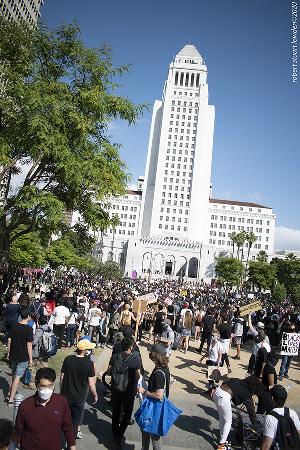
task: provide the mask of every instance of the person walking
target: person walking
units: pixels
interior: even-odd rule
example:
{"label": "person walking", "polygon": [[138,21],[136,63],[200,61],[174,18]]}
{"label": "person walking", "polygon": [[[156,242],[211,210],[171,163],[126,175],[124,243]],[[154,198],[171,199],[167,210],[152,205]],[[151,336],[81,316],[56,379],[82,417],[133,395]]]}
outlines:
{"label": "person walking", "polygon": [[[142,387],[138,387],[138,393],[144,395],[142,396],[160,400],[162,400],[164,396],[169,397],[170,380],[170,372],[168,366],[169,360],[166,354],[166,347],[161,344],[153,344],[150,350],[149,357],[151,359],[155,366],[149,378],[148,388],[147,390]],[[152,442],[153,450],[161,450],[160,436],[142,432],[142,450],[149,450],[150,444],[150,439]]]}
{"label": "person walking", "polygon": [[75,439],[71,420],[71,416],[67,400],[62,395],[54,393],[56,376],[54,369],[50,368],[40,368],[37,372],[35,377],[36,393],[23,401],[20,405],[17,414],[13,438],[14,442],[23,450],[61,450],[62,446],[61,441],[61,433],[63,433],[68,445],[68,450],[76,450]]}
{"label": "person walking", "polygon": [[213,332],[215,325],[215,319],[213,316],[213,311],[209,306],[203,320],[203,326],[202,330],[201,341],[199,349],[199,352],[201,355],[205,342],[207,342],[207,350],[209,349],[212,338]]}
{"label": "person walking", "polygon": [[112,431],[114,443],[117,449],[121,449],[125,439],[124,434],[130,422],[134,404],[135,397],[137,392],[137,384],[140,377],[140,371],[141,365],[139,359],[132,354],[132,351],[135,344],[133,338],[128,337],[121,340],[122,353],[114,353],[111,358],[106,373],[107,375],[111,375],[111,389],[112,411]]}
{"label": "person walking", "polygon": [[19,296],[16,294],[11,297],[11,301],[5,305],[4,310],[5,331],[4,340],[5,345],[7,345],[8,338],[10,334],[11,328],[14,324],[18,322],[20,307],[18,300]]}
{"label": "person walking", "polygon": [[193,321],[193,317],[191,311],[192,310],[187,309],[184,315],[181,316],[182,330],[181,328],[182,341],[182,345],[184,348],[184,353],[186,353],[189,347],[189,341],[192,331]]}
{"label": "person walking", "polygon": [[79,426],[86,399],[86,391],[88,385],[90,391],[93,396],[93,404],[97,404],[98,398],[95,382],[95,374],[94,365],[89,357],[91,349],[95,348],[95,344],[86,339],[81,339],[77,345],[77,350],[75,354],[66,357],[63,362],[60,379],[61,394],[65,396],[68,401],[71,412],[71,417],[75,436],[77,436]]}
{"label": "person walking", "polygon": [[12,370],[12,379],[7,399],[7,403],[9,406],[13,406],[13,402],[20,380],[23,376],[29,366],[32,366],[32,353],[33,331],[32,327],[28,326],[29,319],[31,320],[29,309],[24,309],[20,311],[21,321],[12,326],[8,340],[8,350],[7,357],[10,363],[10,366]]}
{"label": "person walking", "polygon": [[64,337],[67,319],[69,318],[71,314],[69,309],[64,306],[64,305],[59,302],[61,301],[57,301],[57,305],[54,309],[52,316],[53,316],[53,331],[56,336],[57,336],[58,340],[58,349],[61,349],[62,345],[62,341]]}

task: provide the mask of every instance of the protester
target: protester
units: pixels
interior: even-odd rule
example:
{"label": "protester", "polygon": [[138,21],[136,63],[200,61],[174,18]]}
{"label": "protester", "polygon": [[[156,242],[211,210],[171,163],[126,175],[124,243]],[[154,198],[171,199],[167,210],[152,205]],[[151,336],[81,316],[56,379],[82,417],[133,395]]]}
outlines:
{"label": "protester", "polygon": [[130,422],[134,404],[135,397],[137,390],[137,384],[141,374],[141,368],[140,361],[133,355],[134,339],[128,337],[121,340],[122,353],[114,353],[111,358],[106,373],[111,376],[112,422],[112,433],[114,442],[117,448],[122,448],[122,443],[125,441],[124,434]]}
{"label": "protester", "polygon": [[35,383],[37,392],[32,396],[24,400],[19,407],[14,430],[14,442],[23,450],[61,450],[62,446],[61,441],[61,434],[62,432],[67,442],[69,450],[76,450],[75,439],[72,425],[70,412],[67,401],[62,395],[54,394],[56,376],[55,371],[51,368],[41,368],[36,372]]}
{"label": "protester", "polygon": [[233,326],[233,334],[234,342],[236,346],[237,352],[236,356],[233,357],[233,359],[237,359],[240,360],[240,355],[242,340],[244,329],[244,319],[241,317],[239,308],[235,311],[234,315]]}
{"label": "protester", "polygon": [[8,339],[8,350],[7,357],[10,363],[10,366],[12,370],[12,378],[7,399],[7,403],[9,406],[13,406],[13,402],[20,380],[29,366],[32,366],[32,352],[33,330],[28,324],[30,317],[30,313],[28,309],[24,309],[20,311],[21,322],[12,325],[9,338]]}
{"label": "protester", "polygon": [[86,339],[81,339],[77,345],[77,350],[75,354],[66,357],[63,362],[60,379],[61,394],[65,396],[68,401],[71,412],[71,417],[75,436],[77,436],[78,430],[86,398],[86,391],[88,385],[93,398],[93,403],[96,404],[98,399],[95,382],[95,374],[94,365],[88,356],[89,356],[92,349],[95,348],[95,344]]}
{"label": "protester", "polygon": [[260,448],[262,450],[270,450],[273,445],[275,449],[277,442],[278,444],[278,448],[285,449],[284,442],[282,444],[276,440],[282,436],[278,434],[278,427],[283,424],[281,417],[290,417],[292,422],[291,424],[288,420],[285,423],[286,431],[289,435],[290,444],[289,448],[300,449],[300,421],[296,412],[292,409],[284,407],[287,397],[287,391],[282,385],[276,385],[271,390],[272,401],[274,408],[266,417],[264,425],[263,436],[262,442]]}
{"label": "protester", "polygon": [[[169,361],[166,352],[166,348],[161,344],[154,344],[150,349],[149,357],[153,362],[155,366],[150,376],[147,390],[142,387],[138,387],[138,393],[143,395],[143,396],[155,399],[162,400],[164,396],[169,397],[170,379],[170,372],[168,366]],[[150,444],[150,439],[152,442],[153,450],[161,450],[160,436],[155,435],[142,432],[142,450],[149,450]]]}
{"label": "protester", "polygon": [[18,302],[18,300],[19,296],[17,294],[13,294],[11,298],[10,302],[5,305],[4,310],[5,329],[6,328],[4,339],[4,343],[7,344],[7,342],[10,332],[11,328],[14,324],[18,322],[19,315],[20,311],[20,306]]}
{"label": "protester", "polygon": [[0,450],[12,450],[11,444],[12,442],[13,428],[13,424],[10,420],[4,419],[0,419]]}
{"label": "protester", "polygon": [[62,343],[64,336],[67,320],[70,316],[70,310],[63,305],[60,301],[57,301],[57,305],[54,309],[53,314],[52,312],[53,320],[53,331],[57,337],[58,339],[58,349],[62,348]]}
{"label": "protester", "polygon": [[[281,381],[285,378],[287,379],[289,378],[288,373],[293,357],[292,355],[282,355],[281,362],[278,379]],[[286,321],[281,327],[281,335],[284,333],[295,333],[295,324],[291,323],[290,321]]]}
{"label": "protester", "polygon": [[212,310],[209,306],[203,320],[203,324],[201,340],[199,351],[200,355],[202,352],[202,350],[204,346],[205,342],[207,342],[207,350],[209,349],[215,325],[215,320],[212,314]]}
{"label": "protester", "polygon": [[192,331],[193,322],[193,318],[192,313],[190,309],[186,309],[185,313],[181,315],[181,324],[182,326],[181,330],[182,340],[182,344],[184,348],[184,349],[185,354],[188,350],[189,346],[189,341]]}

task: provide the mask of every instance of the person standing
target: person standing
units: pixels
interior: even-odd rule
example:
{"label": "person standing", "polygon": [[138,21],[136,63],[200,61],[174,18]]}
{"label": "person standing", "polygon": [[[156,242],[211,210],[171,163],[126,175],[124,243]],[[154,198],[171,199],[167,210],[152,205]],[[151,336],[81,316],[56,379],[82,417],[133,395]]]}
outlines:
{"label": "person standing", "polygon": [[62,304],[61,304],[58,300],[57,305],[54,309],[52,316],[53,316],[53,331],[56,336],[57,336],[58,340],[58,349],[61,349],[63,337],[65,332],[66,324],[67,319],[69,318],[71,314],[69,309],[67,308]]}
{"label": "person standing", "polygon": [[140,377],[140,361],[131,353],[135,344],[133,338],[125,338],[121,341],[122,353],[114,353],[111,358],[106,373],[112,377],[111,393],[112,405],[113,409],[112,414],[112,432],[115,445],[118,449],[122,448],[122,443],[124,440],[124,434],[130,422],[137,390],[137,384]]}
{"label": "person standing", "polygon": [[203,324],[201,340],[199,351],[200,355],[202,352],[202,350],[204,346],[205,340],[207,343],[207,350],[209,349],[212,338],[213,332],[215,325],[215,319],[212,314],[213,312],[212,308],[208,307],[205,315],[203,320]]}
{"label": "person standing", "polygon": [[[278,378],[280,382],[281,380],[282,382],[283,378],[289,379],[288,372],[292,361],[293,355],[288,355],[284,354],[286,355],[282,355],[281,363]],[[289,321],[287,321],[281,329],[282,334],[285,333],[295,333],[295,324],[294,324]]]}
{"label": "person standing", "polygon": [[231,373],[231,371],[229,359],[228,354],[230,346],[231,338],[232,325],[229,319],[227,314],[222,314],[222,322],[219,327],[220,339],[220,341],[223,347],[223,352],[221,366],[223,366],[224,362],[225,361],[228,371],[228,373]]}
{"label": "person standing", "polygon": [[[154,344],[150,350],[149,357],[153,362],[155,366],[149,378],[148,388],[147,390],[142,387],[138,387],[138,393],[153,399],[162,400],[164,396],[169,397],[170,379],[170,372],[168,366],[169,361],[166,353],[166,349],[164,345],[160,344]],[[150,439],[151,439],[154,450],[161,450],[160,440],[160,436],[142,432],[142,450],[149,450],[150,443]]]}
{"label": "person standing", "polygon": [[233,319],[234,326],[233,330],[234,340],[235,346],[236,344],[237,354],[232,358],[240,360],[240,355],[242,340],[243,335],[244,331],[244,324],[245,322],[243,318],[241,317],[239,308],[237,309],[234,314],[234,321]]}
{"label": "person standing", "polygon": [[10,366],[12,370],[12,378],[8,396],[7,399],[7,405],[12,406],[19,382],[28,367],[32,365],[32,353],[33,331],[32,327],[28,326],[29,319],[31,319],[29,309],[24,309],[20,311],[21,321],[13,325],[8,340],[8,350],[7,357],[10,363]]}
{"label": "person standing", "polygon": [[69,450],[76,450],[75,439],[71,420],[71,416],[67,400],[61,395],[54,393],[56,375],[54,369],[50,368],[40,368],[37,372],[35,377],[36,393],[23,401],[19,407],[15,425],[13,440],[23,450],[61,450],[61,433],[64,434]]}
{"label": "person standing", "polygon": [[77,436],[78,430],[86,398],[87,385],[94,398],[93,404],[97,403],[98,399],[95,382],[95,374],[94,365],[89,356],[92,349],[95,348],[95,344],[86,339],[82,339],[77,344],[77,350],[75,354],[66,357],[63,362],[60,379],[61,393],[63,395],[67,398],[71,412],[71,417],[75,436]]}
{"label": "person standing", "polygon": [[6,304],[4,308],[5,330],[4,342],[7,344],[8,337],[10,334],[10,332],[12,325],[18,322],[18,319],[20,310],[20,306],[18,302],[18,295],[16,294],[14,295],[13,295],[10,302]]}

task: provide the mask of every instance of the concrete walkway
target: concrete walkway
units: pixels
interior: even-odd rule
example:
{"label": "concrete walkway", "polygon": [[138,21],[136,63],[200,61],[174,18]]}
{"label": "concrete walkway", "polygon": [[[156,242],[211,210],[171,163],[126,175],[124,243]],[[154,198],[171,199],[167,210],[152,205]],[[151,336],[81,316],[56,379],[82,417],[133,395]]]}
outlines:
{"label": "concrete walkway", "polygon": [[[176,380],[171,389],[170,398],[183,412],[181,416],[165,438],[162,438],[162,450],[183,450],[194,449],[209,450],[215,448],[218,441],[218,417],[215,406],[211,400],[204,395],[206,389],[205,366],[199,363],[199,355],[196,351],[199,344],[192,343],[190,351],[185,354],[179,349],[170,356],[170,370],[172,375]],[[83,439],[77,441],[77,449],[82,450],[107,449],[113,450],[111,435],[111,408],[105,397],[105,389],[100,381],[97,385],[99,400],[96,406],[87,403],[82,427]],[[290,380],[285,380],[282,384],[289,388],[288,406],[300,411],[300,376],[299,361],[293,362],[290,371]],[[12,418],[13,410],[3,403],[8,387],[10,376],[10,371],[7,366],[1,363],[0,370],[0,393],[1,417]],[[141,435],[139,427],[135,424],[127,428],[125,450],[141,450]],[[247,362],[250,354],[243,350],[241,361],[231,360],[232,370],[232,376],[241,378],[245,377]],[[104,349],[98,357],[96,363],[97,371],[101,374],[106,370],[111,353],[111,349]],[[149,359],[146,345],[141,345],[141,352],[146,373],[151,373],[154,363]],[[32,395],[33,391],[29,391],[22,388],[18,390],[26,396]],[[139,405],[138,400],[133,411],[136,411]],[[236,352],[232,351],[232,356]]]}

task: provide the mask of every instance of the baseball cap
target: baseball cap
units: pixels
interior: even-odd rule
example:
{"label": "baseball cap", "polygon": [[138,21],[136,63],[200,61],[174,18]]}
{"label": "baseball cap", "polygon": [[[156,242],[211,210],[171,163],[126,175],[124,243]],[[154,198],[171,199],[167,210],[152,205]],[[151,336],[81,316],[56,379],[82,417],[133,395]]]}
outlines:
{"label": "baseball cap", "polygon": [[257,324],[257,328],[264,328],[264,323],[262,322],[258,322]]}
{"label": "baseball cap", "polygon": [[162,356],[166,356],[166,347],[162,344],[155,344],[151,346],[149,350],[150,353],[158,353],[162,355]]}
{"label": "baseball cap", "polygon": [[86,350],[90,350],[95,348],[96,346],[96,344],[91,342],[87,339],[83,339],[79,341],[77,345],[77,349],[81,351]]}

